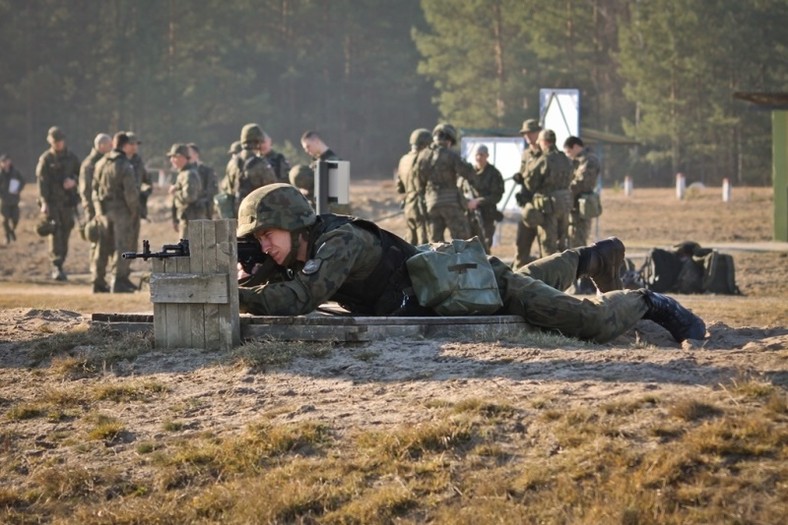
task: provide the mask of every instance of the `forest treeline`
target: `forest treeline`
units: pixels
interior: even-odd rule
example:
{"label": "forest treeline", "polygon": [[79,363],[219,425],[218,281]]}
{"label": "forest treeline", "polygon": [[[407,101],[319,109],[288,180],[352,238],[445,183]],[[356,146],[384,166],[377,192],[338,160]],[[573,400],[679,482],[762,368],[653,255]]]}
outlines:
{"label": "forest treeline", "polygon": [[640,145],[605,147],[606,185],[632,174],[637,184],[667,185],[679,170],[691,181],[718,183],[724,176],[739,184],[768,184],[771,179],[771,114],[733,97],[735,91],[788,91],[788,7],[786,0],[638,0],[535,1],[527,0],[50,0],[0,0],[0,146],[31,179],[36,158],[46,148],[46,129],[57,124],[67,133],[69,147],[84,157],[97,131],[134,130],[144,142],[141,152],[151,167],[166,167],[164,153],[172,142],[197,142],[209,164],[224,166],[227,148],[247,121],[260,123],[293,164],[306,161],[298,140],[306,129],[318,130],[340,157],[351,160],[352,178],[389,177],[407,146],[409,131],[445,120],[460,128],[494,128],[516,132],[524,118],[537,118],[540,87],[580,89],[581,126],[628,136]]}

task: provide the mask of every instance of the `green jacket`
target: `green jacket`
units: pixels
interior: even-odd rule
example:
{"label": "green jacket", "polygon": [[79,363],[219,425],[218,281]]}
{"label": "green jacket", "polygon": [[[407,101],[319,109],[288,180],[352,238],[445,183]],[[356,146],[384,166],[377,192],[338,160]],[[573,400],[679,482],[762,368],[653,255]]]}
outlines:
{"label": "green jacket", "polygon": [[483,170],[475,170],[473,176],[467,180],[473,191],[474,198],[479,198],[479,208],[482,218],[485,222],[493,220],[496,215],[497,205],[504,193],[504,182],[500,171],[488,162]]}
{"label": "green jacket", "polygon": [[76,207],[80,200],[77,186],[69,190],[64,190],[63,183],[68,178],[72,178],[78,185],[80,168],[80,163],[76,155],[66,148],[58,154],[51,147],[40,156],[36,169],[36,174],[39,191],[39,199],[51,209],[71,207]]}
{"label": "green jacket", "polygon": [[129,160],[122,151],[113,150],[102,158],[96,163],[93,175],[92,191],[93,205],[97,215],[104,215],[109,211],[127,211],[132,217],[139,216],[139,193],[133,168]]}

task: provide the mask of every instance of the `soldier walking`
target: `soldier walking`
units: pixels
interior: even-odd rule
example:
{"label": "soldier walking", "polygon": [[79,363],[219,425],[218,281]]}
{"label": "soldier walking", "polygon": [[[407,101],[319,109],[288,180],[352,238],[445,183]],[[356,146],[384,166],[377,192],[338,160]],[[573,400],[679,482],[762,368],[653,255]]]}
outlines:
{"label": "soldier walking", "polygon": [[[573,205],[569,221],[569,247],[583,246],[587,243],[593,218],[587,210],[580,208],[580,199],[593,199],[598,201],[599,196],[595,192],[600,173],[600,164],[598,158],[587,148],[579,137],[571,136],[566,139],[563,148],[568,158],[572,160],[574,169],[573,178],[570,184],[573,200]],[[597,207],[601,212],[601,207]]]}
{"label": "soldier walking", "polygon": [[94,262],[91,266],[93,273],[93,293],[106,292],[105,275],[110,255],[114,260],[114,276],[111,288],[111,293],[130,293],[138,289],[130,281],[130,260],[119,257],[122,252],[136,251],[138,230],[135,230],[135,224],[139,224],[140,197],[137,179],[129,159],[133,149],[128,136],[125,132],[117,132],[113,138],[113,149],[96,163],[92,187],[92,193],[96,215],[101,225],[101,232],[98,242],[100,246],[94,252]]}
{"label": "soldier walking", "polygon": [[36,176],[38,185],[40,211],[45,221],[49,224],[45,231],[49,239],[49,255],[53,268],[51,274],[52,279],[59,281],[67,281],[67,275],[62,268],[68,253],[70,234],[75,224],[75,217],[79,201],[78,186],[80,163],[75,154],[67,149],[65,141],[66,135],[60,128],[53,126],[48,130],[47,139],[50,146],[39,158],[36,170]]}

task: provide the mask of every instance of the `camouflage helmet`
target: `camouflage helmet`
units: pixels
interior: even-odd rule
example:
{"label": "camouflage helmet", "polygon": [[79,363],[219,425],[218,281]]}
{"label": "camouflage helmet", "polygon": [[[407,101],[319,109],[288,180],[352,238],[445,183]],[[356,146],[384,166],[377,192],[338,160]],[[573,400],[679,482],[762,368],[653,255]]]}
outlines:
{"label": "camouflage helmet", "polygon": [[544,140],[553,144],[555,144],[557,139],[554,131],[550,129],[544,129],[539,132],[538,140]]}
{"label": "camouflage helmet", "polygon": [[298,189],[289,184],[279,183],[273,183],[256,189],[243,199],[239,207],[237,237],[243,237],[249,235],[259,230],[275,228],[290,231],[298,230],[313,225],[316,221],[316,215],[311,205]]}
{"label": "camouflage helmet", "polygon": [[306,165],[300,164],[292,167],[289,172],[289,178],[290,184],[298,188],[310,190],[314,187],[314,170]]}
{"label": "camouflage helmet", "polygon": [[433,129],[432,136],[441,135],[449,140],[454,144],[458,143],[457,142],[457,132],[455,128],[451,124],[445,123],[440,123]]}
{"label": "camouflage helmet", "polygon": [[254,123],[250,123],[243,126],[240,136],[240,142],[244,143],[253,142],[263,142],[264,138],[264,133],[262,129],[258,124]]}
{"label": "camouflage helmet", "polygon": [[429,130],[425,128],[420,128],[413,131],[410,136],[409,143],[410,145],[414,145],[420,148],[426,147],[432,140],[432,136]]}
{"label": "camouflage helmet", "polygon": [[52,235],[56,232],[56,224],[54,220],[43,217],[36,226],[36,231],[39,236],[44,237]]}

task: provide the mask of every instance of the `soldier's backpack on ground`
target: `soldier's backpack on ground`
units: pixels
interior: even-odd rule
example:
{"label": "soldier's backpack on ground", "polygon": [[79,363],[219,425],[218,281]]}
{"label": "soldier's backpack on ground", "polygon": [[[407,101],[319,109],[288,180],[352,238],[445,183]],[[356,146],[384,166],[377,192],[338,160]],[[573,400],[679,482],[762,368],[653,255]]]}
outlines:
{"label": "soldier's backpack on ground", "polygon": [[664,293],[672,290],[677,280],[682,267],[682,262],[679,257],[675,252],[659,248],[652,248],[647,254],[645,262],[641,268],[642,280],[647,288],[656,292]]}
{"label": "soldier's backpack on ground", "polygon": [[705,292],[717,294],[732,294],[737,295],[741,293],[735,282],[735,267],[732,255],[720,253],[715,250],[702,257],[703,274],[702,281],[702,287]]}
{"label": "soldier's backpack on ground", "polygon": [[477,237],[467,240],[454,240],[450,243],[436,243],[417,247],[421,251],[407,260],[406,264],[416,297],[420,305],[433,310],[440,315],[459,315],[492,314],[503,306],[493,269],[487,258],[484,247]]}

